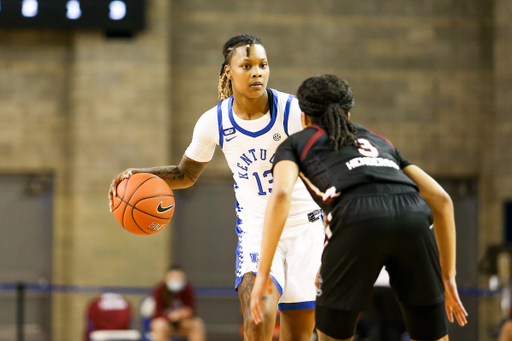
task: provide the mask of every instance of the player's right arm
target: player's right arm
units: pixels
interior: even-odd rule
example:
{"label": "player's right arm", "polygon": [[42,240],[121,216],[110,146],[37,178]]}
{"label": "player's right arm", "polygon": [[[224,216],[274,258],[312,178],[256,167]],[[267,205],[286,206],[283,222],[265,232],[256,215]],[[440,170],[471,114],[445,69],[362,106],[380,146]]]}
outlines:
{"label": "player's right arm", "polygon": [[404,173],[417,184],[421,194],[425,199],[431,208],[434,218],[434,231],[439,251],[443,281],[445,288],[446,298],[445,303],[449,320],[453,323],[453,314],[461,327],[467,323],[466,318],[467,314],[460,300],[455,279],[456,273],[456,238],[454,214],[453,204],[451,198],[442,187],[436,181],[420,168],[414,165],[410,165],[402,169]]}
{"label": "player's right arm", "polygon": [[208,162],[198,162],[189,158],[185,154],[178,166],[173,165],[148,168],[130,168],[119,174],[111,183],[109,191],[109,203],[110,209],[112,212],[113,198],[115,197],[118,184],[122,181],[137,173],[148,173],[156,175],[165,180],[171,189],[178,189],[187,188],[193,185],[205,168]]}
{"label": "player's right arm", "polygon": [[173,165],[148,168],[131,168],[120,174],[121,180],[134,174],[141,173],[149,173],[158,176],[167,182],[170,188],[177,189],[187,188],[193,185],[205,168],[208,162],[198,162],[189,158],[184,154],[181,161],[177,166]]}
{"label": "player's right arm", "polygon": [[192,141],[183,156],[181,162],[177,165],[162,166],[149,168],[130,168],[119,174],[112,182],[109,189],[109,203],[110,209],[112,212],[113,198],[115,197],[118,184],[125,179],[136,173],[148,173],[156,175],[165,180],[171,189],[178,189],[187,188],[193,185],[203,171],[210,160],[212,159],[215,147],[219,139],[218,135],[216,111],[212,109],[201,116],[195,126]]}

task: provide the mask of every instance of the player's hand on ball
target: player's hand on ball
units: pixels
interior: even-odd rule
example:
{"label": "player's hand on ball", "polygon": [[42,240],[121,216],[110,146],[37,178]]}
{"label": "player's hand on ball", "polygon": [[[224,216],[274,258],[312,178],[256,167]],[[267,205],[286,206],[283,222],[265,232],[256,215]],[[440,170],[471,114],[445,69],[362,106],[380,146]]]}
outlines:
{"label": "player's hand on ball", "polygon": [[132,168],[129,168],[124,171],[114,178],[110,186],[108,195],[109,197],[109,204],[110,212],[114,211],[113,210],[113,200],[116,195],[116,192],[118,184],[122,181],[137,173],[136,169]]}

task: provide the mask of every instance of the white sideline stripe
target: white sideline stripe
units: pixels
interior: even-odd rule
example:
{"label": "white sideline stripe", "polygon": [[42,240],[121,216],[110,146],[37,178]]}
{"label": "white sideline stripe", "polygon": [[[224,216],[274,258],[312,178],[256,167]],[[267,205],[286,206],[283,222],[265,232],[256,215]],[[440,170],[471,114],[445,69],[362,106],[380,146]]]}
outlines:
{"label": "white sideline stripe", "polygon": [[136,341],[140,340],[141,336],[140,332],[137,330],[103,330],[99,331],[95,331],[90,334],[91,341],[105,341],[124,340],[122,341],[128,340],[132,340]]}

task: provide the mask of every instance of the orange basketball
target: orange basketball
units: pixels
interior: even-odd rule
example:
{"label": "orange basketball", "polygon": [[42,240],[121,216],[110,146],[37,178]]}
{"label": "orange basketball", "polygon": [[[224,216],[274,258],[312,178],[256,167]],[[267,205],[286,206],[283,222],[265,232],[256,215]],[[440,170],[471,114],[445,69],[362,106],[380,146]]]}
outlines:
{"label": "orange basketball", "polygon": [[116,219],[123,228],[132,233],[140,235],[147,235],[155,233],[162,229],[168,224],[172,217],[174,212],[175,204],[173,193],[165,181],[158,176],[146,173],[137,173],[119,183],[113,203],[114,205],[113,212]]}

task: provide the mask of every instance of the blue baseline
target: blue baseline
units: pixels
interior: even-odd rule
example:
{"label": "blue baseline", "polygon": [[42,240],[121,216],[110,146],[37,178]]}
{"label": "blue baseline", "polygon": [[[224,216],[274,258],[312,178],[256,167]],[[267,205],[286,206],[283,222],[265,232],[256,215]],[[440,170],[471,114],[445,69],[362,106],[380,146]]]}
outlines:
{"label": "blue baseline", "polygon": [[[115,286],[96,286],[74,285],[39,284],[37,283],[23,283],[24,290],[32,292],[55,293],[82,293],[86,294],[91,293],[98,293],[112,292],[122,294],[133,294],[150,295],[153,289],[152,287],[137,287]],[[194,288],[194,290],[197,296],[206,297],[229,296],[238,296],[237,292],[232,288],[220,287],[222,288],[206,287]],[[0,283],[0,292],[6,292],[17,291],[20,283]]]}
{"label": "blue baseline", "polygon": [[[0,283],[0,292],[15,292],[21,284],[23,285],[24,290],[32,292],[61,293],[96,293],[113,292],[121,294],[139,294],[146,295],[150,294],[153,288],[149,287],[108,286],[67,285],[53,284],[21,283]],[[238,293],[231,287],[198,287],[194,289],[197,296],[206,297],[233,296],[238,296]],[[476,288],[474,287],[462,287],[458,288],[459,296],[475,296],[480,297],[497,296],[503,292],[500,289],[496,290]]]}

